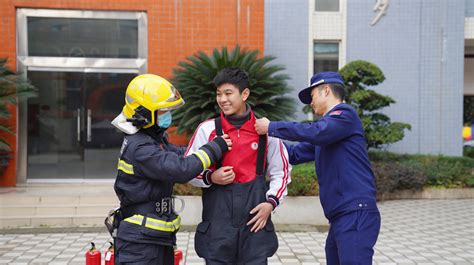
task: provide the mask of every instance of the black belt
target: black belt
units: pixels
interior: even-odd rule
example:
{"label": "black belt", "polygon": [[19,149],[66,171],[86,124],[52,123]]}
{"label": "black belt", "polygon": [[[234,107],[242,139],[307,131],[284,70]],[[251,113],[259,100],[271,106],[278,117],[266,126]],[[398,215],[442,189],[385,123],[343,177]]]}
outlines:
{"label": "black belt", "polygon": [[122,207],[124,218],[127,218],[133,215],[138,214],[142,214],[144,215],[152,213],[155,214],[162,214],[169,215],[173,213],[174,209],[174,202],[173,197],[165,197],[160,200],[156,201],[141,203],[131,205],[123,206]]}

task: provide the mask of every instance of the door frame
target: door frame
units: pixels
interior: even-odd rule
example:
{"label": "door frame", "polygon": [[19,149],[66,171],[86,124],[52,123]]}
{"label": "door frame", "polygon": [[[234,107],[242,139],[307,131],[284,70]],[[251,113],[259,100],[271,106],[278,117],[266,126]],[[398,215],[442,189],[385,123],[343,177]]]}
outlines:
{"label": "door frame", "polygon": [[[148,25],[146,12],[112,11],[68,10],[18,8],[16,11],[17,25],[16,29],[17,39],[17,69],[25,78],[28,70],[41,71],[68,71],[91,72],[128,73],[134,73],[141,74],[147,72],[148,50]],[[28,56],[27,17],[81,18],[86,19],[94,18],[97,19],[130,19],[137,20],[138,24],[138,58],[125,59],[123,58],[97,58],[51,57]],[[28,156],[28,130],[20,128],[27,128],[27,102],[21,102],[18,104],[17,139],[18,146],[17,159],[17,184],[30,182],[27,178],[28,172],[28,166],[27,162]],[[62,179],[48,180],[35,179],[34,182],[74,182],[74,180],[66,180]],[[80,179],[75,182],[82,182],[86,179]]]}

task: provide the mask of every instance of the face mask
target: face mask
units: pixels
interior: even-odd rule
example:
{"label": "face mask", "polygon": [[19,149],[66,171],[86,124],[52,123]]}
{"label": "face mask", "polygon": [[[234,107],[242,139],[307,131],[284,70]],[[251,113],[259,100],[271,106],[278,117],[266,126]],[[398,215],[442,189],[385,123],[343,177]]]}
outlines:
{"label": "face mask", "polygon": [[172,121],[172,116],[170,111],[167,112],[163,114],[159,115],[158,116],[158,126],[161,128],[167,128],[171,125]]}

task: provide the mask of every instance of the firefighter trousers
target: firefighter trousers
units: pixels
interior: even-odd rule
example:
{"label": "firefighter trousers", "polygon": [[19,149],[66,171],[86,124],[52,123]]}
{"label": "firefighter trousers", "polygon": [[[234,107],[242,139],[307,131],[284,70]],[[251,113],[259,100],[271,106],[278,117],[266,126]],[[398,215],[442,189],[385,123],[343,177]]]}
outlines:
{"label": "firefighter trousers", "polygon": [[116,238],[116,244],[117,252],[115,258],[115,264],[120,265],[174,265],[174,248],[171,246],[160,245],[154,244],[147,244],[130,242]]}

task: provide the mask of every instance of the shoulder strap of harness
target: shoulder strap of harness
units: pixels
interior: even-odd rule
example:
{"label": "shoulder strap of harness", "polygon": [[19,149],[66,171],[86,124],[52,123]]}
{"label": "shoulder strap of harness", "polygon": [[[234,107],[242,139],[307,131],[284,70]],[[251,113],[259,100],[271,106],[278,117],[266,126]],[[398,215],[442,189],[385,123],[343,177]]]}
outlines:
{"label": "shoulder strap of harness", "polygon": [[[218,136],[222,136],[223,134],[222,126],[222,122],[220,117],[216,117],[214,121],[215,123],[215,128],[217,137]],[[222,159],[217,160],[216,169],[220,168],[222,165]]]}
{"label": "shoulder strap of harness", "polygon": [[214,120],[215,122],[215,126],[216,134],[217,136],[221,136],[223,135],[222,124],[221,119],[222,118],[218,117]]}
{"label": "shoulder strap of harness", "polygon": [[265,163],[265,152],[267,144],[267,136],[265,135],[261,135],[259,136],[258,151],[257,157],[256,172],[257,176],[261,176],[265,177],[265,170],[266,172]]}

